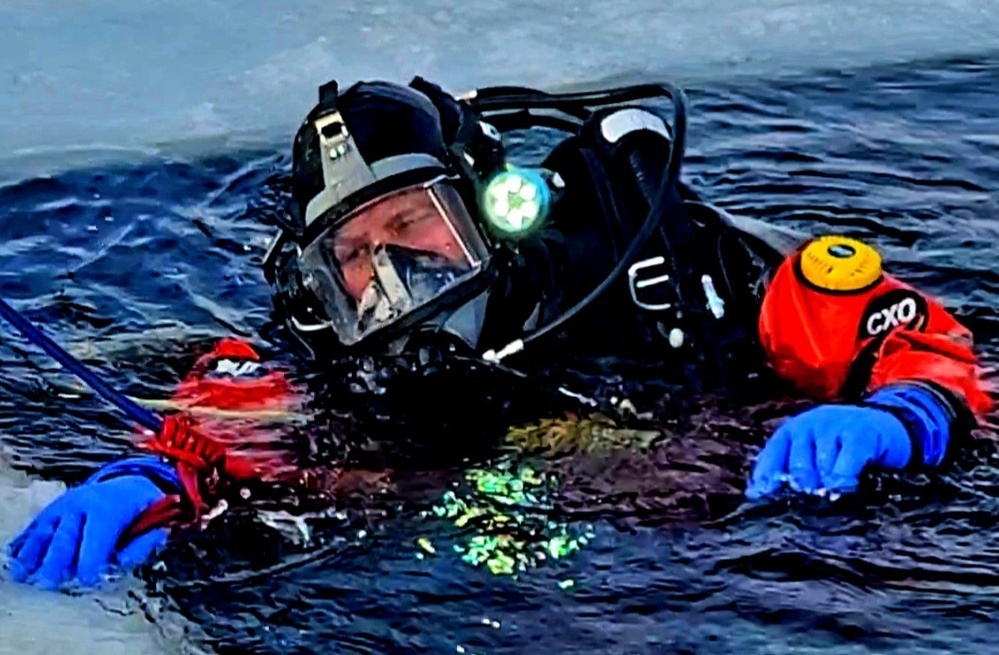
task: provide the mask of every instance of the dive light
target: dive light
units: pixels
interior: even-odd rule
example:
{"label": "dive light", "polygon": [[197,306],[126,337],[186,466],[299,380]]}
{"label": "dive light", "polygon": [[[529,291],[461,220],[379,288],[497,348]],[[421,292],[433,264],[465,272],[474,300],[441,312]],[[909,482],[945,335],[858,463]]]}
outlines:
{"label": "dive light", "polygon": [[505,168],[486,182],[482,191],[480,204],[483,215],[491,228],[498,232],[501,237],[516,238],[530,233],[543,223],[549,214],[552,202],[552,190],[540,171],[533,169],[515,167],[508,164]]}

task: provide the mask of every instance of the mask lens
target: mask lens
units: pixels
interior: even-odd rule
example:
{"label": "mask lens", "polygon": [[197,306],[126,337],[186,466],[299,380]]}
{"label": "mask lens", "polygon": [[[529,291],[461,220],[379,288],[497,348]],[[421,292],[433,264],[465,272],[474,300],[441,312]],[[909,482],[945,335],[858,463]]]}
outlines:
{"label": "mask lens", "polygon": [[429,186],[404,189],[363,206],[332,227],[302,252],[303,270],[311,274],[313,290],[323,303],[327,314],[344,343],[350,344],[423,308],[430,303],[446,300],[452,292],[483,269],[488,257],[488,252],[456,191],[445,182]]}

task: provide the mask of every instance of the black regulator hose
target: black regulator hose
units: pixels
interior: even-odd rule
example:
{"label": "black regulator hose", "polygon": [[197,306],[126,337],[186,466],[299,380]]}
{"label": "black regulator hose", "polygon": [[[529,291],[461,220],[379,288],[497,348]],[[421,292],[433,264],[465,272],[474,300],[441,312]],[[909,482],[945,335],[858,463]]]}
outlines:
{"label": "black regulator hose", "polygon": [[593,102],[598,100],[604,103],[626,102],[655,95],[665,95],[671,99],[674,113],[673,120],[674,132],[668,165],[662,177],[646,218],[617,263],[604,279],[586,296],[551,322],[520,339],[513,341],[498,351],[490,350],[482,355],[487,361],[498,362],[508,356],[521,351],[529,344],[557,331],[605,292],[619,277],[631,263],[660,225],[668,196],[679,180],[685,148],[687,122],[686,115],[686,97],[682,90],[668,83],[658,85],[647,85],[607,91],[577,93],[543,97],[537,99],[529,96],[498,99],[488,98],[480,105],[487,109],[490,104],[500,105],[503,109],[520,108],[559,108],[564,104]]}

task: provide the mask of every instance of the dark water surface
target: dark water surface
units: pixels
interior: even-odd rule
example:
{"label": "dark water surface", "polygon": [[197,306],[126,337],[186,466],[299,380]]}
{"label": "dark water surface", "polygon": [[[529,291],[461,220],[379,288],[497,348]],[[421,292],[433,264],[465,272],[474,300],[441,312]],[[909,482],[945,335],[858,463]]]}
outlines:
{"label": "dark water surface", "polygon": [[[999,551],[993,539],[999,480],[988,442],[939,477],[873,481],[868,498],[827,506],[739,507],[747,460],[790,406],[765,403],[750,407],[710,398],[696,405],[682,422],[659,417],[677,437],[628,451],[565,459],[556,520],[593,537],[577,554],[527,570],[515,580],[470,567],[450,548],[462,535],[450,522],[422,515],[459,472],[445,472],[405,501],[384,502],[386,509],[314,520],[315,547],[304,547],[233,518],[165,554],[166,570],[144,572],[149,587],[140,600],[160,625],[201,626],[191,641],[223,653],[379,652],[476,653],[982,653],[994,650],[994,622],[999,616]],[[832,229],[868,237],[880,246],[893,272],[941,297],[975,333],[990,371],[999,357],[999,225],[995,220],[999,203],[999,59],[939,61],[692,90],[688,179],[707,199],[733,211],[813,232]],[[272,231],[262,223],[282,199],[289,158],[277,150],[68,173],[0,187],[0,292],[132,394],[163,397],[205,341],[234,332],[256,339],[270,317],[267,290],[255,266]],[[71,381],[17,339],[3,338],[0,404],[0,442],[16,467],[71,482],[129,449],[127,431],[94,399],[66,395]],[[437,556],[416,557],[421,536],[433,537]]]}

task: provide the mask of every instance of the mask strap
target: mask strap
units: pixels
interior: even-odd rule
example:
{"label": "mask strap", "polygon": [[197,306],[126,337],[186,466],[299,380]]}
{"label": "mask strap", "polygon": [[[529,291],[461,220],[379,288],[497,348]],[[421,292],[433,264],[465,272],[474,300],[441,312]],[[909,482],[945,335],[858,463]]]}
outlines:
{"label": "mask strap", "polygon": [[305,214],[305,222],[306,228],[320,216],[343,201],[348,196],[373,184],[376,180],[376,176],[361,155],[339,111],[335,110],[317,118],[314,123],[320,142],[319,154],[324,178],[324,189],[309,202]]}

